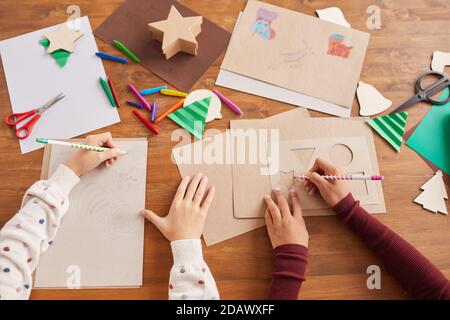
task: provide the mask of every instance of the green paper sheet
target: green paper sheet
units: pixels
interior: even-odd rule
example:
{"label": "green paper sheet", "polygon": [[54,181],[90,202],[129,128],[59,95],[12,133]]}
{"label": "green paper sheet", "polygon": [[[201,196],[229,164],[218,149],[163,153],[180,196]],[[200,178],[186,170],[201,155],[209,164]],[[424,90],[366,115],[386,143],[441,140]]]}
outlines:
{"label": "green paper sheet", "polygon": [[211,97],[208,97],[201,100],[198,100],[189,105],[183,107],[168,115],[168,119],[169,118],[192,134],[199,139],[202,138],[205,126],[205,122],[208,111],[209,105],[210,105]]}
{"label": "green paper sheet", "polygon": [[[64,67],[66,65],[68,58],[71,53],[62,49],[59,49],[51,53],[52,56],[60,67]],[[46,49],[49,47],[50,43],[50,41],[46,38],[44,38],[38,42]]]}
{"label": "green paper sheet", "polygon": [[[434,164],[449,175],[450,173],[450,102],[440,106],[433,106],[425,116],[406,143],[409,147]],[[444,100],[449,96],[450,92],[449,88],[446,88],[444,92],[440,95],[439,100]]]}

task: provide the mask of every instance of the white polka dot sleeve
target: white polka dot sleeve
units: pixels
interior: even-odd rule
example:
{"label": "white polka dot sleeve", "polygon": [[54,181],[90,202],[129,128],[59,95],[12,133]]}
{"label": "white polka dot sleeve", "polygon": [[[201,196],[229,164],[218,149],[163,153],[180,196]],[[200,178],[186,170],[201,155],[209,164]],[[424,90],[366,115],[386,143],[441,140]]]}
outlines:
{"label": "white polka dot sleeve", "polygon": [[0,299],[29,299],[32,283],[32,274],[37,265],[40,255],[45,252],[52,243],[61,219],[67,211],[69,205],[68,194],[79,181],[79,177],[64,165],[60,165],[53,175],[47,180],[39,181],[32,185],[24,196],[20,210],[0,231]]}
{"label": "white polka dot sleeve", "polygon": [[187,240],[179,240],[171,242],[171,246],[173,255],[174,263],[170,273],[169,288],[169,300],[204,300],[219,299],[219,295],[215,281],[206,263],[203,258],[201,240],[199,239],[191,239]]}

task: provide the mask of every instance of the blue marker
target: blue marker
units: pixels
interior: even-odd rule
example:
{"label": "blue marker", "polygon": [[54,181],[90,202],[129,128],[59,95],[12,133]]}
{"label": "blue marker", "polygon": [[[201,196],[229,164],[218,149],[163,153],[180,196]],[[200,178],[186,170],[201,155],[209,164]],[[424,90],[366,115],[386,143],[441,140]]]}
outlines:
{"label": "blue marker", "polygon": [[129,60],[118,57],[106,54],[101,52],[99,52],[95,53],[96,56],[101,58],[102,59],[108,60],[121,63],[126,64],[129,62],[127,61]]}
{"label": "blue marker", "polygon": [[157,105],[156,100],[155,100],[152,105],[151,121],[152,122],[154,123],[156,118],[157,112]]}
{"label": "blue marker", "polygon": [[142,90],[140,92],[141,95],[148,95],[159,92],[164,89],[166,89],[169,87],[165,86],[158,86],[160,87],[156,87]]}

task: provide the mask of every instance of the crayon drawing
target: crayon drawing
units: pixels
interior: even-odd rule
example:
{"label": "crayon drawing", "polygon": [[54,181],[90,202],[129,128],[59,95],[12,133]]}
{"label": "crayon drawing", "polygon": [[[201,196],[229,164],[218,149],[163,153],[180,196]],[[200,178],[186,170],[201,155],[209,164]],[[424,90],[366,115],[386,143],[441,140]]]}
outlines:
{"label": "crayon drawing", "polygon": [[276,35],[275,31],[271,26],[272,21],[276,19],[278,14],[275,12],[273,12],[263,8],[259,8],[257,12],[257,17],[254,23],[253,24],[253,32],[259,34],[263,39],[268,40],[272,40],[275,36]]}
{"label": "crayon drawing", "polygon": [[347,46],[343,43],[344,41],[344,36],[340,34],[332,34],[329,38],[328,40],[329,42],[327,54],[329,55],[338,56],[343,58],[347,58],[350,54],[353,47],[351,46]]}

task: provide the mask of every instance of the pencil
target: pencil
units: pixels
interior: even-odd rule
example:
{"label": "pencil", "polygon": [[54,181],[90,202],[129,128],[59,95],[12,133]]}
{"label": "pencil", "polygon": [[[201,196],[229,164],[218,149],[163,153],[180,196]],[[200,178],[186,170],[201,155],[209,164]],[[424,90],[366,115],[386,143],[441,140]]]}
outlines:
{"label": "pencil", "polygon": [[105,93],[108,98],[109,102],[111,103],[112,107],[116,107],[114,99],[110,89],[106,81],[101,77],[99,77],[99,80],[103,89]]}
{"label": "pencil", "polygon": [[119,99],[117,94],[117,90],[116,90],[113,82],[110,76],[108,76],[108,83],[110,87],[112,94],[113,97],[116,103],[117,107],[121,107]]}
{"label": "pencil", "polygon": [[156,118],[155,123],[158,123],[166,117],[171,113],[182,107],[183,107],[183,105],[184,99],[181,99],[178,101],[172,106]]}
{"label": "pencil", "polygon": [[[384,180],[384,176],[378,175],[328,175],[322,175],[321,177],[325,179],[330,181],[335,180],[370,180],[377,181]],[[300,176],[294,176],[295,179],[300,180],[306,180],[308,179],[306,175],[302,175]]]}
{"label": "pencil", "polygon": [[119,41],[117,40],[113,40],[114,45],[121,51],[128,56],[134,61],[139,64],[141,63],[140,59],[135,56],[128,48]]}
{"label": "pencil", "polygon": [[[36,138],[37,143],[53,145],[59,145],[64,146],[81,149],[91,151],[101,152],[106,151],[111,149],[107,147],[93,146],[82,144],[63,141],[49,139],[43,138]],[[127,152],[123,150],[119,149],[119,155],[123,155],[127,154]]]}

